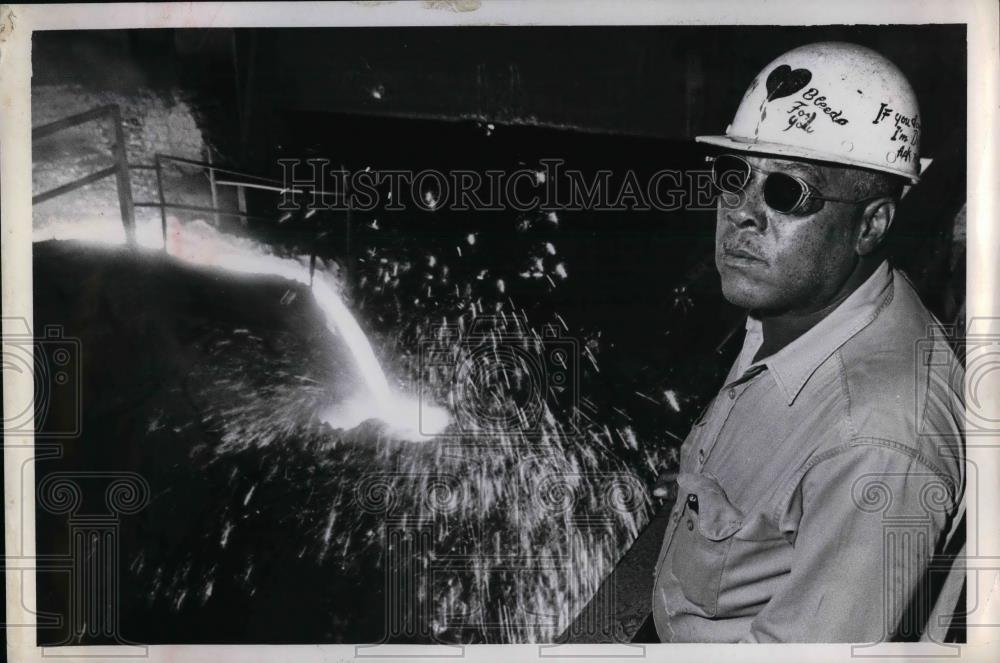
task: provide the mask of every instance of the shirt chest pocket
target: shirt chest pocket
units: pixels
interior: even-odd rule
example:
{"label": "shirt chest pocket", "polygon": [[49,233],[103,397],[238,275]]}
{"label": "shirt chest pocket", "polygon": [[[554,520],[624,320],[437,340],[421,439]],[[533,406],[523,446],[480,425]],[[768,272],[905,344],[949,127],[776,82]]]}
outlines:
{"label": "shirt chest pocket", "polygon": [[738,508],[731,504],[716,480],[709,476],[691,473],[678,474],[678,500],[685,500],[675,532],[673,545],[672,572],[677,579],[686,598],[701,609],[709,618],[717,615],[719,594],[727,559],[733,544],[734,534],[742,527],[743,515]]}

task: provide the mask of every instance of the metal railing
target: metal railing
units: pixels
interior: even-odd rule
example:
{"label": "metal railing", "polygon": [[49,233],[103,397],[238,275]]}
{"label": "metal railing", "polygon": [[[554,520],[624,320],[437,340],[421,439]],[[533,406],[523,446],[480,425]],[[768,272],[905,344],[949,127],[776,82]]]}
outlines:
{"label": "metal railing", "polygon": [[35,205],[78,189],[109,176],[115,175],[120,210],[128,244],[134,246],[136,242],[135,235],[135,220],[129,169],[127,159],[120,107],[116,105],[105,105],[46,124],[32,129],[32,143],[65,130],[89,122],[106,118],[111,119],[115,142],[112,147],[113,166],[95,172],[68,183],[38,194],[32,197],[32,204]]}
{"label": "metal railing", "polygon": [[[302,187],[288,187],[278,180],[218,166],[213,163],[211,150],[207,151],[207,161],[201,161],[157,152],[153,158],[153,164],[128,164],[121,110],[118,105],[104,105],[32,129],[32,140],[35,142],[87,122],[110,118],[115,137],[111,150],[114,164],[64,184],[34,195],[31,203],[35,205],[69,193],[112,175],[116,178],[118,201],[127,242],[131,246],[136,246],[136,229],[135,208],[159,208],[163,249],[167,251],[167,209],[212,214],[217,227],[222,216],[237,217],[245,221],[252,220],[278,224],[289,216],[277,218],[248,213],[246,207],[246,189],[266,190],[281,195],[298,195],[310,193],[324,197],[338,197],[342,194],[312,192]],[[204,169],[208,176],[212,205],[207,206],[168,201],[164,175],[164,165],[169,163]],[[131,170],[149,170],[155,172],[157,197],[156,201],[134,201],[131,184]],[[235,210],[221,207],[219,203],[219,186],[236,187],[238,204]],[[346,247],[349,254],[351,214],[349,208],[345,214]],[[314,266],[316,258],[314,240],[310,264]],[[218,174],[226,175],[228,179],[220,180]]]}
{"label": "metal railing", "polygon": [[[330,197],[337,198],[348,195],[346,193],[316,192],[306,187],[289,187],[279,180],[218,166],[211,161],[211,151],[206,162],[160,153],[155,154],[153,166],[132,166],[138,168],[155,170],[156,174],[158,201],[154,202],[136,202],[135,207],[159,208],[164,251],[167,252],[167,209],[172,209],[213,214],[218,227],[220,216],[229,216],[269,223],[281,223],[292,215],[288,212],[279,218],[251,214],[246,211],[245,194],[246,189],[262,190],[281,195],[314,195],[325,199]],[[163,165],[170,162],[204,169],[208,175],[213,206],[209,207],[167,201],[164,183]],[[220,186],[237,188],[239,209],[233,210],[220,207],[218,203]],[[314,275],[320,234],[318,224],[314,222],[312,226],[313,239],[310,245],[310,280]],[[349,260],[351,240],[351,211],[349,207],[344,212],[344,257]],[[215,174],[227,175],[235,179],[219,180]],[[305,218],[314,217],[316,209],[305,213]],[[349,271],[351,267],[346,261],[342,268]]]}
{"label": "metal railing", "polygon": [[[220,184],[242,188],[265,188],[281,192],[279,181],[268,178],[216,166],[210,161],[200,161],[166,154],[156,153],[153,165],[132,166],[133,169],[155,170],[157,186],[158,201],[144,201],[134,203],[135,207],[156,208],[160,210],[162,237],[166,249],[167,219],[167,210],[171,209],[212,214],[218,222],[220,216],[230,216],[248,220],[252,219],[267,222],[274,222],[273,218],[248,213],[242,203],[236,211],[224,208],[218,206],[218,188]],[[164,184],[163,167],[166,162],[183,164],[204,169],[208,174],[213,205],[209,207],[168,201]],[[240,178],[244,181],[219,182],[216,177],[216,173],[223,173]]]}

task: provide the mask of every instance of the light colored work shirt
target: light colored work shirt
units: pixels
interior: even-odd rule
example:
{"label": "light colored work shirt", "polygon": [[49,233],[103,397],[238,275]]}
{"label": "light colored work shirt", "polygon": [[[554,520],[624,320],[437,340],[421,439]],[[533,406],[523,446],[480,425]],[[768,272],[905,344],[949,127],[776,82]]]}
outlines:
{"label": "light colored work shirt", "polygon": [[652,610],[660,639],[670,642],[868,642],[919,637],[926,629],[928,607],[935,598],[927,593],[928,560],[955,534],[966,479],[961,431],[964,419],[963,372],[938,325],[901,272],[885,264],[816,326],[768,358],[752,361],[762,342],[760,322],[750,317],[742,351],[719,392],[692,429],[681,448],[677,496],[655,573]]}

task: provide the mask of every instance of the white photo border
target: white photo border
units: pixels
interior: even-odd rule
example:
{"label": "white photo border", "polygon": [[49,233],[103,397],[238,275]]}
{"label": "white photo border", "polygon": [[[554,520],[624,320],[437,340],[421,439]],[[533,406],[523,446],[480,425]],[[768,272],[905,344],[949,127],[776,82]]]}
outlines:
{"label": "white photo border", "polygon": [[[996,276],[1000,245],[998,156],[1000,151],[998,40],[998,4],[989,0],[925,0],[917,3],[909,0],[776,0],[578,1],[455,0],[434,2],[160,3],[45,5],[0,5],[0,143],[3,335],[15,332],[7,323],[32,316],[30,46],[34,31],[80,29],[514,25],[717,25],[966,24],[968,43],[968,206],[967,301],[969,332],[1000,334]],[[970,520],[969,596],[979,599],[968,619],[968,643],[948,650],[929,643],[887,644],[861,651],[849,645],[759,645],[750,647],[698,644],[618,645],[491,645],[443,647],[326,645],[90,647],[35,647],[35,615],[27,606],[35,605],[34,436],[21,434],[4,437],[5,557],[7,653],[11,661],[139,659],[158,661],[338,661],[405,658],[464,659],[487,661],[560,659],[659,659],[802,660],[824,661],[851,658],[946,658],[965,661],[995,660],[1000,631],[1000,528],[996,528],[1000,499],[1000,431],[968,440],[968,460],[977,467],[977,498],[968,500]],[[33,391],[30,373],[3,372],[4,403],[13,406]],[[994,421],[1000,420],[1000,393],[987,400]]]}

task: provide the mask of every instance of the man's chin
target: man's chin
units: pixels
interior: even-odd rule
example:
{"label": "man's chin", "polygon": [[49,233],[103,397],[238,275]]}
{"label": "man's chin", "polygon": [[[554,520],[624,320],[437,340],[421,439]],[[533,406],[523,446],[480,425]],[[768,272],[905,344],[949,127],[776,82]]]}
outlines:
{"label": "man's chin", "polygon": [[769,308],[771,300],[764,288],[759,284],[752,282],[748,279],[735,275],[727,277],[724,273],[721,280],[723,297],[730,303],[740,308],[756,310]]}

